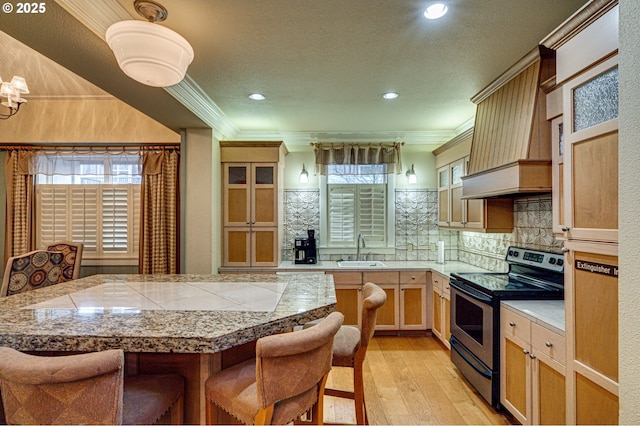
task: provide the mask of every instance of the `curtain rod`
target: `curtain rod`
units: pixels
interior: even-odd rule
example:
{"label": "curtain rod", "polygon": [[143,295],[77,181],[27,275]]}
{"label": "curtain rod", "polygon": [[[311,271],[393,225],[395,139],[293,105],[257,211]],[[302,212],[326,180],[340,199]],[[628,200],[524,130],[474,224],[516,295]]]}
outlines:
{"label": "curtain rod", "polygon": [[146,145],[136,144],[121,144],[117,145],[109,144],[93,144],[89,145],[69,144],[23,144],[19,145],[3,143],[0,143],[0,150],[35,151],[40,151],[51,150],[67,152],[73,152],[84,151],[88,152],[95,151],[123,151],[139,150],[143,151],[150,150],[163,150],[167,149],[180,150],[180,145],[175,143],[167,144],[150,144]]}
{"label": "curtain rod", "polygon": [[362,147],[371,146],[394,146],[399,145],[403,146],[406,142],[310,142],[310,146],[364,146]]}

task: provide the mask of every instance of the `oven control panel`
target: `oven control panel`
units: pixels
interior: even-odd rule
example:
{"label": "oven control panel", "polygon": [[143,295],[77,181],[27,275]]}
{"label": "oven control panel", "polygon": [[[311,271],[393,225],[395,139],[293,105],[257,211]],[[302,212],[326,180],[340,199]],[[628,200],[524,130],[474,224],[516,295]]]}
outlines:
{"label": "oven control panel", "polygon": [[511,263],[532,266],[560,273],[564,271],[564,258],[563,254],[541,251],[510,246],[507,251],[506,262]]}

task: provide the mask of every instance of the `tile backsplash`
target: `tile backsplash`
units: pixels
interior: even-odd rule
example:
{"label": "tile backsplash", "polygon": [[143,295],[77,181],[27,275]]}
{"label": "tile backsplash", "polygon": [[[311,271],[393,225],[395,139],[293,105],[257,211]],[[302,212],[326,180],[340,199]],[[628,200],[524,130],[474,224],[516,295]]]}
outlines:
{"label": "tile backsplash", "polygon": [[[373,260],[412,260],[433,261],[437,260],[436,241],[445,241],[445,260],[458,260],[494,271],[505,271],[507,267],[504,258],[508,245],[514,245],[545,250],[559,250],[562,242],[555,240],[552,231],[551,197],[547,195],[516,199],[514,203],[514,231],[509,234],[490,234],[439,229],[437,225],[438,202],[436,190],[403,190],[395,190],[395,251],[391,254],[376,254],[373,249]],[[284,190],[284,223],[283,260],[293,260],[292,245],[295,238],[307,236],[307,229],[315,229],[318,236],[320,227],[320,191],[316,189],[304,190]],[[320,260],[335,260],[341,258],[341,254],[325,255],[320,248],[319,252]]]}

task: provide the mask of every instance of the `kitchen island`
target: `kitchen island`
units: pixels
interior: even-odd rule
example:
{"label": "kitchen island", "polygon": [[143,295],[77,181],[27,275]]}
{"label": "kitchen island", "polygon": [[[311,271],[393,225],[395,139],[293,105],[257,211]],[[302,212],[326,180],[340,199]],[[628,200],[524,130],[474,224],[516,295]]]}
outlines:
{"label": "kitchen island", "polygon": [[211,373],[253,355],[253,345],[258,338],[288,330],[297,325],[328,315],[336,306],[335,290],[332,276],[323,274],[287,275],[240,274],[236,275],[97,275],[0,299],[0,345],[23,351],[48,354],[85,352],[117,348],[125,350],[127,374],[167,372],[175,372],[184,376],[187,384],[185,392],[185,423],[203,423],[205,406],[202,385]]}

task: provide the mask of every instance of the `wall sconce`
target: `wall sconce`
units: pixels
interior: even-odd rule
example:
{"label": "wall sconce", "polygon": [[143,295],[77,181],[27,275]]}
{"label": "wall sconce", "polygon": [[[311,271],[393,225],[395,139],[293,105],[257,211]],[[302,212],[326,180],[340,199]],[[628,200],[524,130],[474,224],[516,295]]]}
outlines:
{"label": "wall sconce", "polygon": [[304,163],[303,164],[302,170],[299,177],[299,182],[302,183],[308,183],[308,172],[306,171]]}
{"label": "wall sconce", "polygon": [[414,168],[414,164],[412,164],[410,169],[406,172],[406,176],[408,180],[408,183],[413,184],[417,183],[417,179]]}
{"label": "wall sconce", "polygon": [[177,84],[184,78],[187,68],[194,58],[194,52],[189,42],[180,35],[167,27],[156,24],[167,19],[168,12],[163,6],[151,0],[135,0],[134,9],[148,21],[130,20],[116,22],[107,29],[105,38],[109,46],[113,51],[119,66],[127,76],[145,85],[156,87],[167,87]]}
{"label": "wall sconce", "polygon": [[4,120],[16,114],[19,110],[21,104],[27,101],[20,96],[23,94],[28,94],[29,92],[25,79],[19,76],[14,76],[10,82],[3,82],[0,77],[0,97],[8,99],[1,104],[9,109],[9,113],[7,114],[0,113],[0,119]]}

